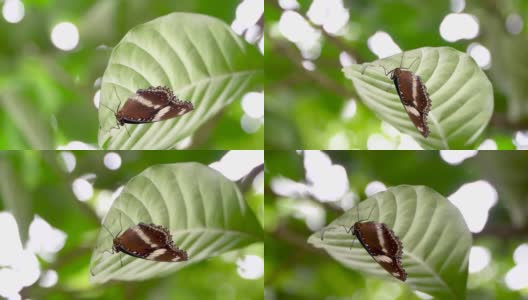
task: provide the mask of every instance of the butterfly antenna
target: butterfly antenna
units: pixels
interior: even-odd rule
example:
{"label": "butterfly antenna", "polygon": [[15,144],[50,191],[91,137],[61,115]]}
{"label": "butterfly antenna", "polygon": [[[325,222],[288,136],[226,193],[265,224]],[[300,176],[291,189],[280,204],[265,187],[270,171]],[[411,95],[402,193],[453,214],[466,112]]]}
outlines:
{"label": "butterfly antenna", "polygon": [[330,228],[325,228],[327,229],[323,228],[321,231],[321,240],[324,240],[324,234],[326,230],[330,230]]}
{"label": "butterfly antenna", "polygon": [[369,64],[367,65],[362,69],[361,74],[363,75],[368,67],[380,67],[384,70],[384,74],[387,76],[392,71],[389,71],[387,72],[386,68],[382,65]]}
{"label": "butterfly antenna", "polygon": [[103,228],[107,231],[112,238],[114,238],[114,236],[108,228],[103,224],[101,224]]}
{"label": "butterfly antenna", "polygon": [[[348,228],[344,225],[340,225],[346,230],[344,231],[348,234],[352,232],[354,227],[355,226],[352,226]],[[350,249],[352,249],[355,241],[355,235],[352,236],[354,236],[352,242]]]}
{"label": "butterfly antenna", "polygon": [[368,218],[367,216],[367,221],[369,219],[375,207],[377,207],[377,202],[376,200],[376,205],[373,205],[373,206],[370,212],[369,213]]}
{"label": "butterfly antenna", "polygon": [[408,68],[405,69],[411,69],[412,65],[417,61],[419,57],[416,57]]}
{"label": "butterfly antenna", "polygon": [[120,222],[120,230],[118,234],[115,236],[119,236],[122,231],[122,224],[121,219],[122,213],[120,213],[119,224]]}

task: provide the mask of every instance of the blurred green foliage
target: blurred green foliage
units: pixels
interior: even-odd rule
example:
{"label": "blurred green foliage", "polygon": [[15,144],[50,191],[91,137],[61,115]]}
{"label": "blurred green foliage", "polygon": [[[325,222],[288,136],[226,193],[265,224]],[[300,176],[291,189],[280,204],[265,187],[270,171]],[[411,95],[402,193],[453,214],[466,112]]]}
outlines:
{"label": "blurred green foliage", "polygon": [[[321,54],[313,62],[315,70],[309,71],[302,66],[306,61],[295,44],[284,38],[279,31],[279,21],[283,12],[277,0],[265,0],[266,37],[265,52],[267,133],[265,137],[265,149],[349,149],[367,149],[367,141],[372,134],[380,134],[386,139],[397,145],[400,140],[381,130],[381,120],[361,102],[350,81],[342,74],[339,54],[346,51],[357,63],[374,61],[378,57],[368,48],[368,39],[379,31],[386,32],[402,50],[410,50],[428,46],[432,47],[449,46],[466,53],[469,44],[476,42],[490,49],[492,60],[492,68],[486,72],[494,87],[495,109],[491,122],[484,134],[485,138],[494,140],[499,149],[515,149],[513,142],[516,131],[528,129],[528,106],[526,85],[528,60],[524,54],[527,43],[528,22],[524,22],[523,31],[517,35],[509,34],[505,28],[506,20],[511,14],[517,14],[526,21],[528,17],[528,3],[524,1],[509,0],[503,1],[465,1],[464,13],[474,14],[479,20],[480,34],[474,40],[462,40],[451,43],[444,40],[439,33],[440,25],[445,16],[452,12],[449,1],[422,1],[418,0],[396,1],[383,0],[369,1],[344,0],[344,4],[350,15],[344,36],[336,36],[325,32],[321,26],[311,23],[307,16],[312,0],[298,0],[299,8],[295,10],[309,22],[312,27],[321,32]],[[357,106],[354,118],[342,118],[341,114],[349,99],[354,99]],[[345,147],[338,143],[332,146],[332,138],[337,136],[348,141]]]}
{"label": "blurred green foliage", "polygon": [[[96,91],[100,88],[96,82],[103,74],[112,48],[134,26],[173,12],[192,12],[213,16],[231,24],[235,18],[236,7],[241,3],[237,0],[215,1],[191,0],[185,1],[101,0],[97,1],[36,0],[24,1],[25,17],[21,22],[15,24],[7,23],[2,17],[0,26],[0,149],[55,149],[72,141],[80,141],[97,146],[98,119],[93,100]],[[254,134],[246,134],[239,125],[243,112],[238,99],[212,121],[195,134],[192,148],[207,149],[252,149],[261,148],[264,135],[263,127]],[[51,30],[57,23],[66,21],[74,24],[79,28],[80,41],[76,49],[66,52],[55,48],[50,39]]]}
{"label": "blurred green foliage", "polygon": [[[248,281],[237,274],[237,260],[246,254],[264,256],[264,245],[259,243],[190,265],[166,277],[139,282],[110,282],[103,285],[96,285],[89,282],[89,264],[101,223],[100,217],[96,214],[97,198],[111,192],[151,165],[193,161],[207,165],[220,159],[226,151],[124,151],[116,152],[121,156],[122,164],[118,170],[109,170],[103,163],[106,151],[80,151],[70,152],[48,151],[0,151],[0,171],[6,184],[0,185],[0,211],[11,211],[17,220],[24,244],[27,233],[27,227],[36,213],[52,226],[67,233],[66,243],[53,262],[40,261],[42,270],[52,269],[58,272],[58,283],[50,288],[42,288],[37,283],[21,291],[22,298],[41,299],[262,299],[263,291],[263,278]],[[93,197],[85,202],[78,201],[72,190],[72,183],[75,179],[89,174],[96,175],[89,180],[93,185],[94,191]],[[255,193],[251,186],[243,194],[262,225],[263,221],[263,195]],[[62,153],[71,153],[75,158],[75,166],[72,172],[67,172]]]}
{"label": "blurred green foliage", "polygon": [[[491,264],[479,273],[469,273],[467,299],[521,299],[527,295],[527,290],[512,291],[504,284],[504,276],[514,265],[512,254],[519,245],[526,242],[528,213],[526,204],[528,192],[528,177],[525,172],[528,156],[522,152],[482,151],[458,165],[451,165],[442,160],[438,151],[325,151],[333,163],[345,167],[354,202],[366,199],[365,189],[370,182],[379,181],[388,187],[404,184],[429,186],[448,198],[464,184],[480,180],[488,180],[498,192],[498,202],[489,212],[488,220],[483,231],[473,234],[473,245],[487,247],[491,253]],[[324,252],[309,245],[306,240],[313,232],[308,226],[304,211],[324,210],[325,224],[329,223],[344,213],[340,200],[333,202],[320,202],[315,196],[307,194],[288,197],[277,194],[272,188],[272,181],[280,176],[290,178],[298,182],[310,184],[304,174],[299,178],[299,170],[303,170],[304,153],[268,151],[266,157],[265,229],[266,233],[265,251],[265,289],[272,299],[420,299],[406,285],[393,281],[383,281],[346,268]],[[514,215],[525,223],[514,222]],[[480,201],[477,195],[469,201]]]}

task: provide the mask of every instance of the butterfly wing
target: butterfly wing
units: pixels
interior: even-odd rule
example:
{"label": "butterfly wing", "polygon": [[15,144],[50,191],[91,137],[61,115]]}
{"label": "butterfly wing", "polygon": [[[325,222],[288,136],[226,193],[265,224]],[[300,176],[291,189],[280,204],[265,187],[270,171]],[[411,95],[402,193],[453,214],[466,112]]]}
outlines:
{"label": "butterfly wing", "polygon": [[164,120],[180,116],[193,110],[194,108],[191,102],[187,101],[183,101],[179,100],[174,97],[172,101],[166,106],[157,112],[152,121],[153,122]]}
{"label": "butterfly wing", "polygon": [[354,225],[354,233],[362,245],[378,264],[379,264],[388,272],[393,276],[405,282],[407,275],[401,264],[401,258],[403,246],[395,234],[383,223],[369,222],[359,222]]}
{"label": "butterfly wing", "polygon": [[176,248],[173,243],[171,236],[168,231],[161,226],[150,224],[139,223],[138,225],[128,229],[116,239],[119,251],[121,251],[132,256],[149,260],[170,262],[187,260],[187,253],[183,250]]}
{"label": "butterfly wing", "polygon": [[427,122],[427,117],[431,107],[431,101],[428,94],[427,89],[421,78],[410,71],[402,70],[398,68],[394,70],[393,80],[402,103],[410,119],[421,134],[426,138],[429,134],[429,128]]}
{"label": "butterfly wing", "polygon": [[139,89],[134,95],[130,96],[117,114],[118,119],[125,123],[130,123],[134,124],[155,122],[164,120],[179,116],[193,110],[193,104],[187,101],[181,101],[175,97],[170,89],[165,87],[150,87],[146,89]]}
{"label": "butterfly wing", "polygon": [[137,93],[129,97],[125,103],[117,113],[117,117],[125,123],[138,124],[151,122],[158,112],[168,105],[169,102],[166,97],[166,94],[163,90],[159,91],[138,90]]}
{"label": "butterfly wing", "polygon": [[145,259],[158,261],[169,262],[183,261],[188,260],[187,252],[175,246],[172,240],[172,237],[168,231],[168,230],[161,226],[150,224],[139,223],[139,227],[145,232],[147,233],[151,240],[157,244],[152,246],[151,252]]}

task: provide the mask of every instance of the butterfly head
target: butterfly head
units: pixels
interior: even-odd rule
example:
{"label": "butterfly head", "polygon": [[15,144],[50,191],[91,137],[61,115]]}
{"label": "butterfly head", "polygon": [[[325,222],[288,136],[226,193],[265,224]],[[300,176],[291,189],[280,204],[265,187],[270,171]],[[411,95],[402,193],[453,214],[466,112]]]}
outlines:
{"label": "butterfly head", "polygon": [[402,72],[401,68],[396,68],[392,70],[387,73],[387,75],[391,78],[389,79],[394,80],[399,76],[400,76]]}

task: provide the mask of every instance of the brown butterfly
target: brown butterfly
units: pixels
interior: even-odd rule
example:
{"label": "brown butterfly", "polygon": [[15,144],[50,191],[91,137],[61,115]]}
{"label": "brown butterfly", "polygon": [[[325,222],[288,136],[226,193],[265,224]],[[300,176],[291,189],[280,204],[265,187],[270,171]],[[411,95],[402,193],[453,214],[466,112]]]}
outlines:
{"label": "brown butterfly", "polygon": [[107,106],[103,104],[101,104],[113,112],[117,123],[117,128],[126,124],[136,124],[151,123],[165,120],[181,116],[193,110],[195,106],[190,102],[181,100],[167,87],[158,86],[153,88],[152,86],[145,89],[138,89],[135,94],[131,95],[121,107],[120,103],[115,112]]}
{"label": "brown butterfly", "polygon": [[113,239],[113,252],[122,252],[128,255],[149,260],[168,262],[173,262],[184,261],[188,259],[186,251],[182,250],[175,246],[172,240],[172,237],[166,228],[162,226],[151,224],[139,223],[137,226],[131,227],[124,232]]}
{"label": "brown butterfly", "polygon": [[383,68],[387,77],[388,75],[394,83],[397,92],[401,102],[411,121],[420,133],[426,138],[427,138],[430,132],[427,121],[428,114],[432,106],[432,102],[427,91],[427,87],[419,76],[408,70],[418,58],[415,59],[407,69],[402,67],[404,55],[402,53],[402,59],[399,67],[393,69],[387,72],[384,66],[376,65]]}
{"label": "brown butterfly", "polygon": [[[346,233],[352,233],[371,257],[392,276],[402,281],[407,280],[407,274],[402,265],[401,260],[403,252],[403,246],[399,239],[391,229],[385,224],[371,221],[359,220],[359,206],[358,209],[358,221],[353,224],[350,228],[340,225],[344,227]],[[376,206],[373,206],[371,211],[368,218]],[[323,230],[321,237],[322,240],[324,231]]]}

